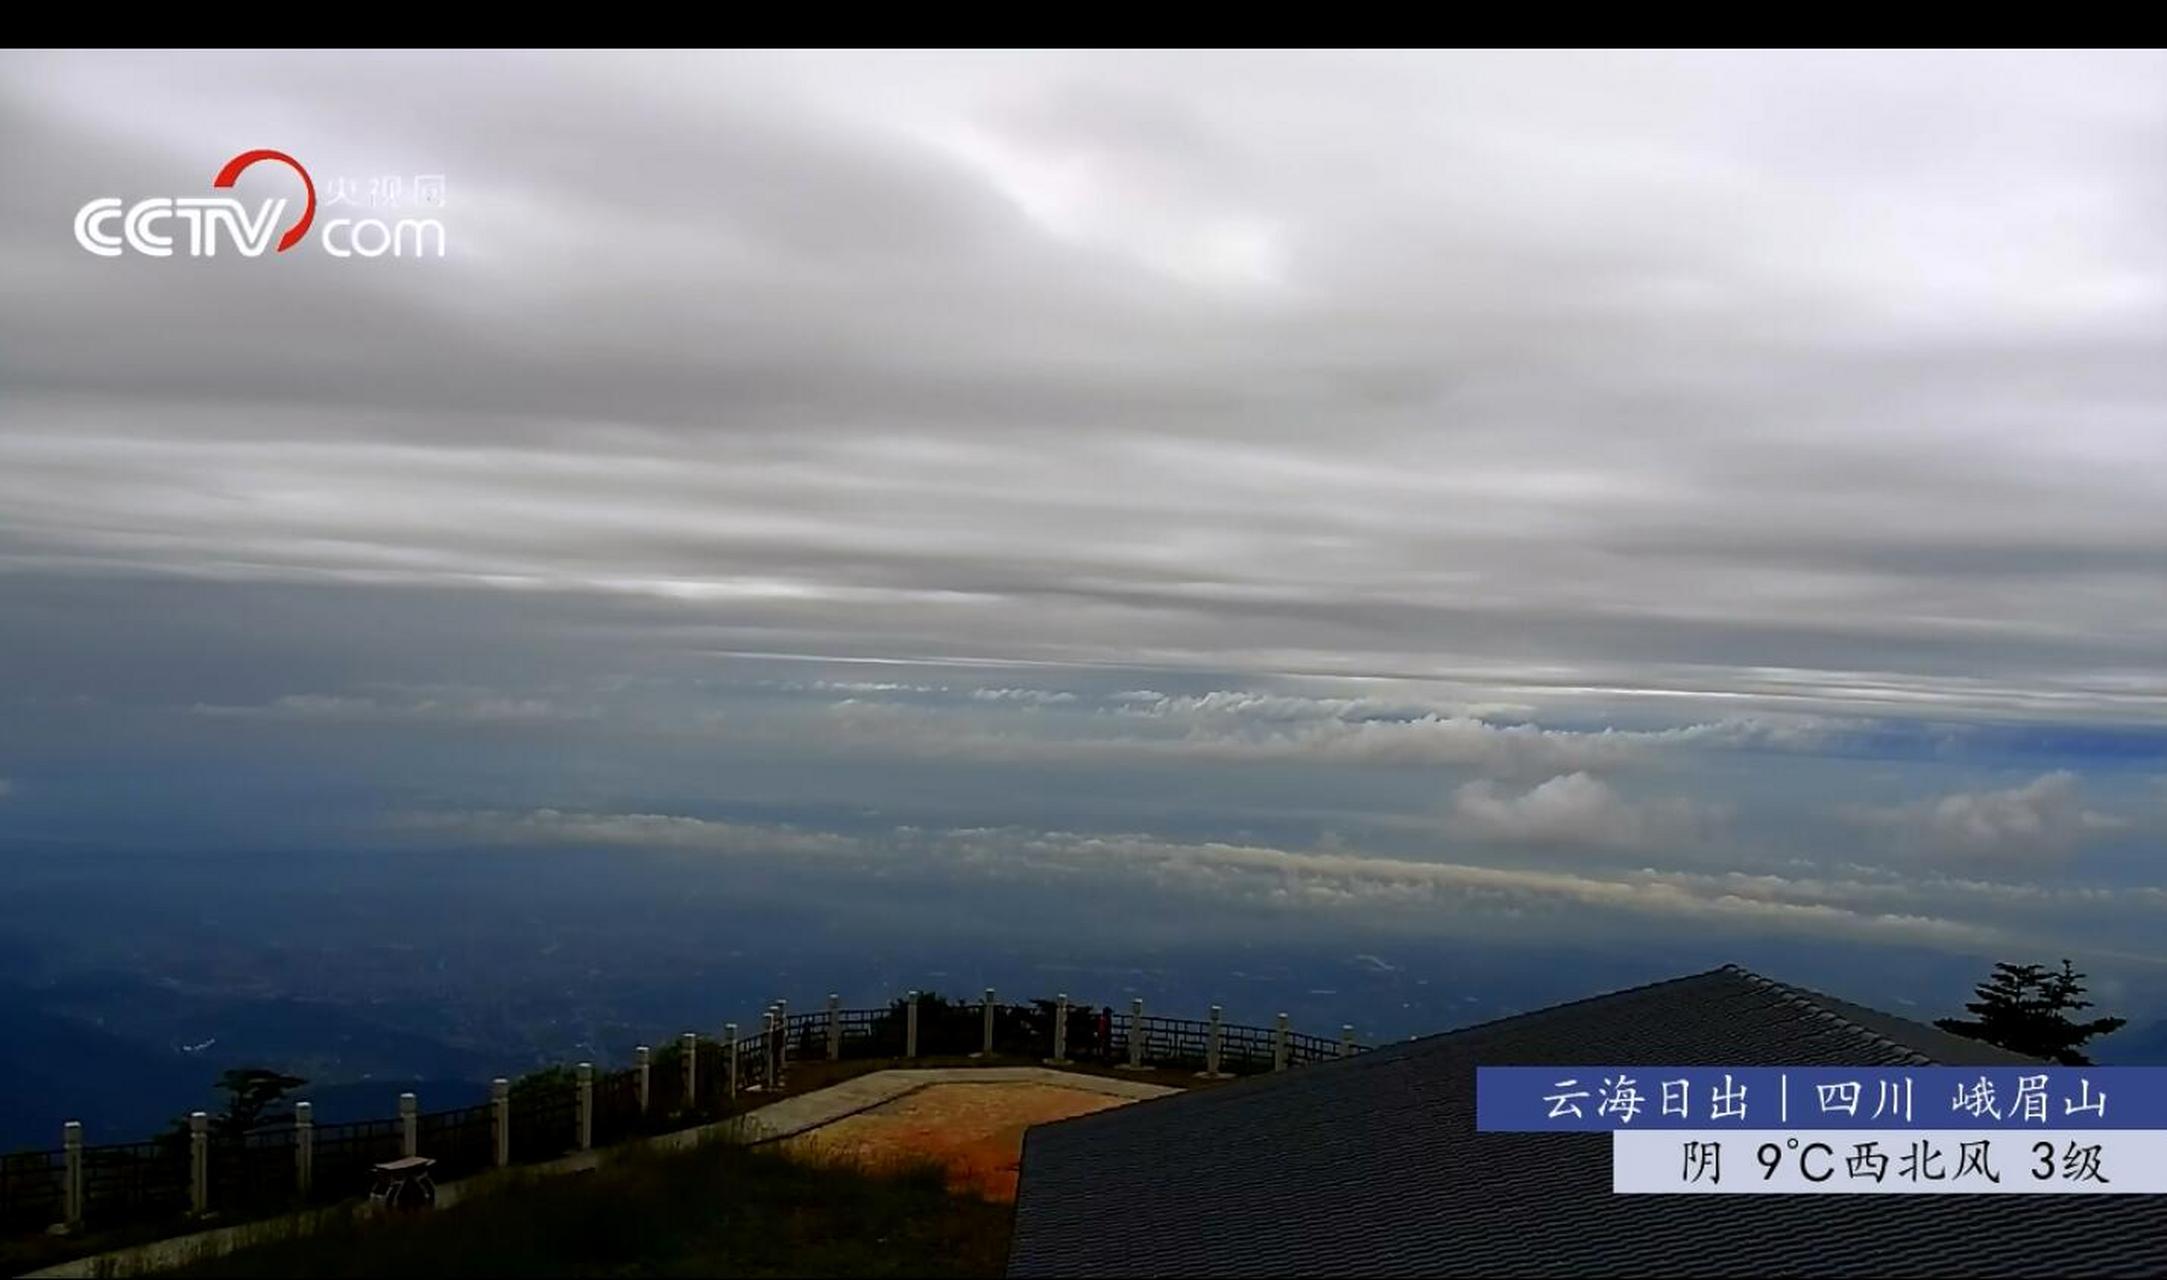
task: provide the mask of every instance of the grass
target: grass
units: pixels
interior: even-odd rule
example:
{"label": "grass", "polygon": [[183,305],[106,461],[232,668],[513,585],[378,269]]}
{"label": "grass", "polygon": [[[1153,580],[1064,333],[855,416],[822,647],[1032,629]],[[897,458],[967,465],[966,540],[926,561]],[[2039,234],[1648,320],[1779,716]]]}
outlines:
{"label": "grass", "polygon": [[528,1180],[436,1212],[346,1222],[309,1237],[276,1241],[195,1266],[178,1274],[209,1276],[997,1276],[1005,1268],[1012,1208],[948,1193],[942,1168],[930,1163],[875,1172],[810,1163],[718,1142],[681,1152],[628,1154],[588,1173]]}
{"label": "grass", "polygon": [[91,1254],[149,1243],[187,1231],[190,1225],[183,1219],[171,1217],[137,1222],[87,1235],[60,1235],[38,1232],[0,1239],[0,1276],[16,1276]]}

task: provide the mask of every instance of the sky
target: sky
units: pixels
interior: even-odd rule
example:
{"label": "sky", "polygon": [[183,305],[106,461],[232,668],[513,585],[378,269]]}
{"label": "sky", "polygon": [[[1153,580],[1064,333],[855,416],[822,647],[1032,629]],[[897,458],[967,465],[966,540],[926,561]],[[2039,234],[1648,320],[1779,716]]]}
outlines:
{"label": "sky", "polygon": [[[1430,938],[1643,949],[1693,936],[1722,957],[1820,953],[1869,995],[1888,955],[2081,960],[2123,1004],[2167,1010],[2167,431],[2167,59],[2157,54],[9,54],[0,55],[0,523],[0,846],[94,859],[119,852],[657,850],[810,886],[840,910],[877,911],[896,879],[942,888],[960,930],[1029,930],[1034,903],[1151,901],[1093,927],[1340,938],[1351,955]],[[443,257],[334,258],[316,239],[264,257],[94,257],[69,232],[85,200],[204,196],[227,158],[263,147],[301,160],[332,216],[438,217]],[[240,200],[298,199],[294,177],[267,164],[241,176]],[[442,204],[420,208],[416,176],[442,176]]]}

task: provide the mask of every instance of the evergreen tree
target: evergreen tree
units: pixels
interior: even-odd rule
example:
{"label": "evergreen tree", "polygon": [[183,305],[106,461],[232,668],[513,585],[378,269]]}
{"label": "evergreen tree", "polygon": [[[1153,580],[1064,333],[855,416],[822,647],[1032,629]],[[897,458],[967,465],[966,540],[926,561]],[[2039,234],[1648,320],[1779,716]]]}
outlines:
{"label": "evergreen tree", "polygon": [[216,1086],[228,1094],[228,1105],[213,1120],[213,1128],[219,1138],[236,1141],[246,1134],[268,1123],[288,1117],[288,1112],[275,1110],[289,1092],[306,1084],[305,1079],[264,1068],[238,1068],[222,1072]]}
{"label": "evergreen tree", "polygon": [[1997,963],[1990,978],[1975,987],[1976,999],[1965,1004],[1974,1017],[1936,1019],[1935,1026],[1957,1035],[1986,1042],[2025,1055],[2068,1065],[2089,1065],[2090,1059],[2079,1049],[2086,1041],[2124,1027],[2126,1019],[2111,1016],[2078,1022],[2069,1015],[2094,1007],[2085,996],[2084,976],[2065,958],[2058,972],[2041,965]]}

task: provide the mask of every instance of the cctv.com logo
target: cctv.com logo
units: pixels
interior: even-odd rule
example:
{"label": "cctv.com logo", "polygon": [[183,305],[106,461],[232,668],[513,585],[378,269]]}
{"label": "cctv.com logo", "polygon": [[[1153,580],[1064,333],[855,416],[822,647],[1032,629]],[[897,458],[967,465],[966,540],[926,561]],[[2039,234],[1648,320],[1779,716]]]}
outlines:
{"label": "cctv.com logo", "polygon": [[[150,197],[130,203],[117,196],[88,200],[75,214],[74,233],[79,246],[96,256],[112,258],[133,254],[157,258],[218,256],[223,251],[250,258],[286,253],[306,242],[318,216],[318,192],[309,171],[289,154],[261,148],[236,155],[221,168],[210,185],[216,190],[230,190],[245,171],[262,162],[286,167],[298,180],[303,198],[298,217],[287,221],[291,198],[262,199],[253,209],[231,196]],[[437,217],[338,217],[327,218],[314,240],[326,255],[337,259],[442,258],[446,255],[445,225]],[[442,204],[442,179],[416,179],[416,194],[426,203]],[[345,180],[341,180],[328,205],[351,202]],[[389,187],[395,204],[398,179],[388,179]]]}

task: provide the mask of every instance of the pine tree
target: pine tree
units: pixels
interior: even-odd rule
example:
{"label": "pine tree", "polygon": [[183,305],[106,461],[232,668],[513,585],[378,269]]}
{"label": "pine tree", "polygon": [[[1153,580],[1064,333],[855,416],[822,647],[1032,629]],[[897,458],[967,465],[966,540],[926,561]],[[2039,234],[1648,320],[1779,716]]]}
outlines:
{"label": "pine tree", "polygon": [[1935,1026],[1956,1035],[1982,1041],[2025,1055],[2068,1065],[2089,1065],[2090,1059],[2079,1050],[2086,1041],[2124,1027],[2126,1019],[2111,1016],[2078,1023],[2070,1015],[2094,1006],[2085,996],[2084,976],[2065,958],[2058,972],[2041,965],[1997,963],[1990,978],[1974,987],[1977,998],[1964,1006],[1976,1017],[1971,1019],[1945,1018],[1936,1020]]}
{"label": "pine tree", "polygon": [[238,1068],[222,1073],[216,1086],[228,1094],[228,1105],[214,1120],[214,1127],[219,1137],[229,1141],[238,1141],[251,1131],[271,1122],[286,1119],[291,1113],[277,1109],[289,1092],[306,1084],[305,1079],[266,1068]]}

